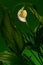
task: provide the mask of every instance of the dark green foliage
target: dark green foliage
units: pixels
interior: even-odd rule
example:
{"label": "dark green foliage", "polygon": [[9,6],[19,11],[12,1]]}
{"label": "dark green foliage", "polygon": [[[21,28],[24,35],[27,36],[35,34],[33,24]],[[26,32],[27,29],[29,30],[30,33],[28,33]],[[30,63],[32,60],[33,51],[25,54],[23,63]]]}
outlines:
{"label": "dark green foliage", "polygon": [[3,63],[4,62],[0,61],[0,65],[3,65]]}
{"label": "dark green foliage", "polygon": [[[25,32],[25,30],[20,30],[17,28],[17,25],[15,24],[15,22],[18,22],[19,23],[19,20],[17,19],[16,14],[18,13],[16,12],[17,10],[15,11],[15,15],[14,15],[15,16],[15,21],[12,20],[12,17],[10,15],[7,9],[6,9],[6,7],[3,6],[0,4],[0,8],[3,14],[3,17],[2,17],[1,23],[0,23],[0,31],[5,41],[6,41],[6,44],[9,49],[9,52],[6,53],[6,52],[2,52],[0,53],[0,61],[1,61],[8,64],[9,65],[10,64],[10,65],[14,65],[14,64],[17,65],[18,63],[19,65],[37,65],[33,62],[33,60],[31,59],[31,57],[29,57],[26,54],[23,54],[23,52],[25,50],[25,48],[28,48],[28,50],[33,54],[34,57],[36,58],[37,61],[38,61],[38,63],[40,63],[40,65],[42,65],[43,64],[43,61],[42,61],[41,57],[43,57],[43,52],[41,51],[41,49],[43,50],[43,25],[42,24],[41,25],[39,24],[39,26],[37,28],[35,32],[31,30],[31,28],[28,27],[26,24],[27,27],[26,28],[29,28],[27,29],[29,31]],[[27,10],[28,11],[28,10],[32,12],[32,14],[34,14],[38,19],[41,17],[39,16],[39,14],[36,15],[37,12],[36,12],[36,7],[33,5],[33,7],[32,6],[30,3],[29,5],[27,3],[23,3],[23,6],[24,6],[24,4],[25,4],[25,9],[27,7],[27,9],[29,9]],[[38,55],[38,58],[35,56],[35,54],[33,53],[33,51],[37,52]],[[17,8],[19,8],[19,6],[21,7],[20,5],[22,4],[19,4],[17,5]],[[41,19],[39,21],[41,21],[41,23],[42,23],[42,20]],[[40,17],[38,18],[38,16]],[[28,6],[30,6],[28,7]],[[21,24],[23,24],[21,23]],[[38,59],[38,58],[40,58]],[[40,61],[39,61],[40,60]]]}
{"label": "dark green foliage", "polygon": [[[23,41],[20,33],[15,26],[15,23],[13,26],[12,22],[13,22],[10,17],[8,11],[7,13],[7,10],[6,9],[2,8],[4,10],[2,10],[3,14],[3,17],[1,25],[1,32],[3,36],[7,42],[7,44],[9,48],[13,48],[14,51],[20,53],[22,50],[24,43],[23,45]],[[6,10],[4,13],[3,11],[5,10]],[[15,43],[16,43],[16,44],[15,45]],[[19,45],[19,43],[20,43],[20,44]],[[13,46],[12,47],[12,45],[13,45]],[[19,51],[18,52],[18,50],[19,50]]]}

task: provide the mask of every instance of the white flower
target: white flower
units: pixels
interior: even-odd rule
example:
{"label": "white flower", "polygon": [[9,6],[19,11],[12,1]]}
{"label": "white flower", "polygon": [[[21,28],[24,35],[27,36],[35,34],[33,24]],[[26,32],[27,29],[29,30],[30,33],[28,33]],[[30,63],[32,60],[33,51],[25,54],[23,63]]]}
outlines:
{"label": "white flower", "polygon": [[23,6],[18,12],[18,14],[17,15],[19,20],[23,22],[26,22],[27,13],[26,9],[25,11]]}

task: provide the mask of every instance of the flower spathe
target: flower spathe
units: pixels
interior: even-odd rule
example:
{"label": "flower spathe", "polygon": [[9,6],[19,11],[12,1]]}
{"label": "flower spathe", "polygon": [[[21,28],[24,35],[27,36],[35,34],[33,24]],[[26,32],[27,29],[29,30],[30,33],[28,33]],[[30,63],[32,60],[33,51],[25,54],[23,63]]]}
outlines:
{"label": "flower spathe", "polygon": [[22,22],[26,22],[27,13],[26,9],[25,11],[23,6],[18,12],[17,17],[18,15],[18,19]]}

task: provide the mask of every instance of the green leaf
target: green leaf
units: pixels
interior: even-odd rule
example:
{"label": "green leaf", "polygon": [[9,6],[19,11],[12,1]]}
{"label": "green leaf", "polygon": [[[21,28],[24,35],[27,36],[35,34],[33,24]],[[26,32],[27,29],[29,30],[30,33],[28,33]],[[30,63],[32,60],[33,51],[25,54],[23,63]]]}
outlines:
{"label": "green leaf", "polygon": [[16,25],[11,23],[13,23],[13,22],[7,10],[4,6],[1,7],[3,14],[3,18],[1,24],[1,31],[2,35],[7,42],[7,46],[11,48],[11,50],[12,48],[14,52],[21,53],[22,49],[23,49],[23,45],[24,45],[22,37],[20,33],[16,27]]}
{"label": "green leaf", "polygon": [[28,7],[33,14],[34,14],[41,24],[43,24],[43,19],[41,15],[35,10],[33,6],[28,6]]}
{"label": "green leaf", "polygon": [[8,65],[12,63],[16,63],[17,62],[17,58],[18,58],[14,53],[6,51],[2,52],[0,52],[0,61],[2,61],[4,63],[8,64]]}
{"label": "green leaf", "polygon": [[[1,52],[0,55],[0,62],[1,60],[4,64],[5,63],[9,65],[14,65],[12,64],[19,65],[23,65],[21,64],[25,65],[29,65],[28,64],[34,65],[34,63],[30,60],[31,59],[25,56],[26,55],[21,56],[17,56],[13,53],[12,52],[4,51],[5,52]],[[31,64],[31,62],[32,62],[32,63]]]}

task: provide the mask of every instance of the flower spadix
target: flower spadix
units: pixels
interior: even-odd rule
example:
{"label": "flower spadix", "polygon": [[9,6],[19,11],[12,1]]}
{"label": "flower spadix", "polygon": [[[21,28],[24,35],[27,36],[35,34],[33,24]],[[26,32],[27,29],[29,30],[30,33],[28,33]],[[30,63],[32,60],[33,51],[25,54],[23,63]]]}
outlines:
{"label": "flower spadix", "polygon": [[26,22],[27,12],[24,8],[23,6],[18,12],[17,14],[18,18],[21,22]]}

